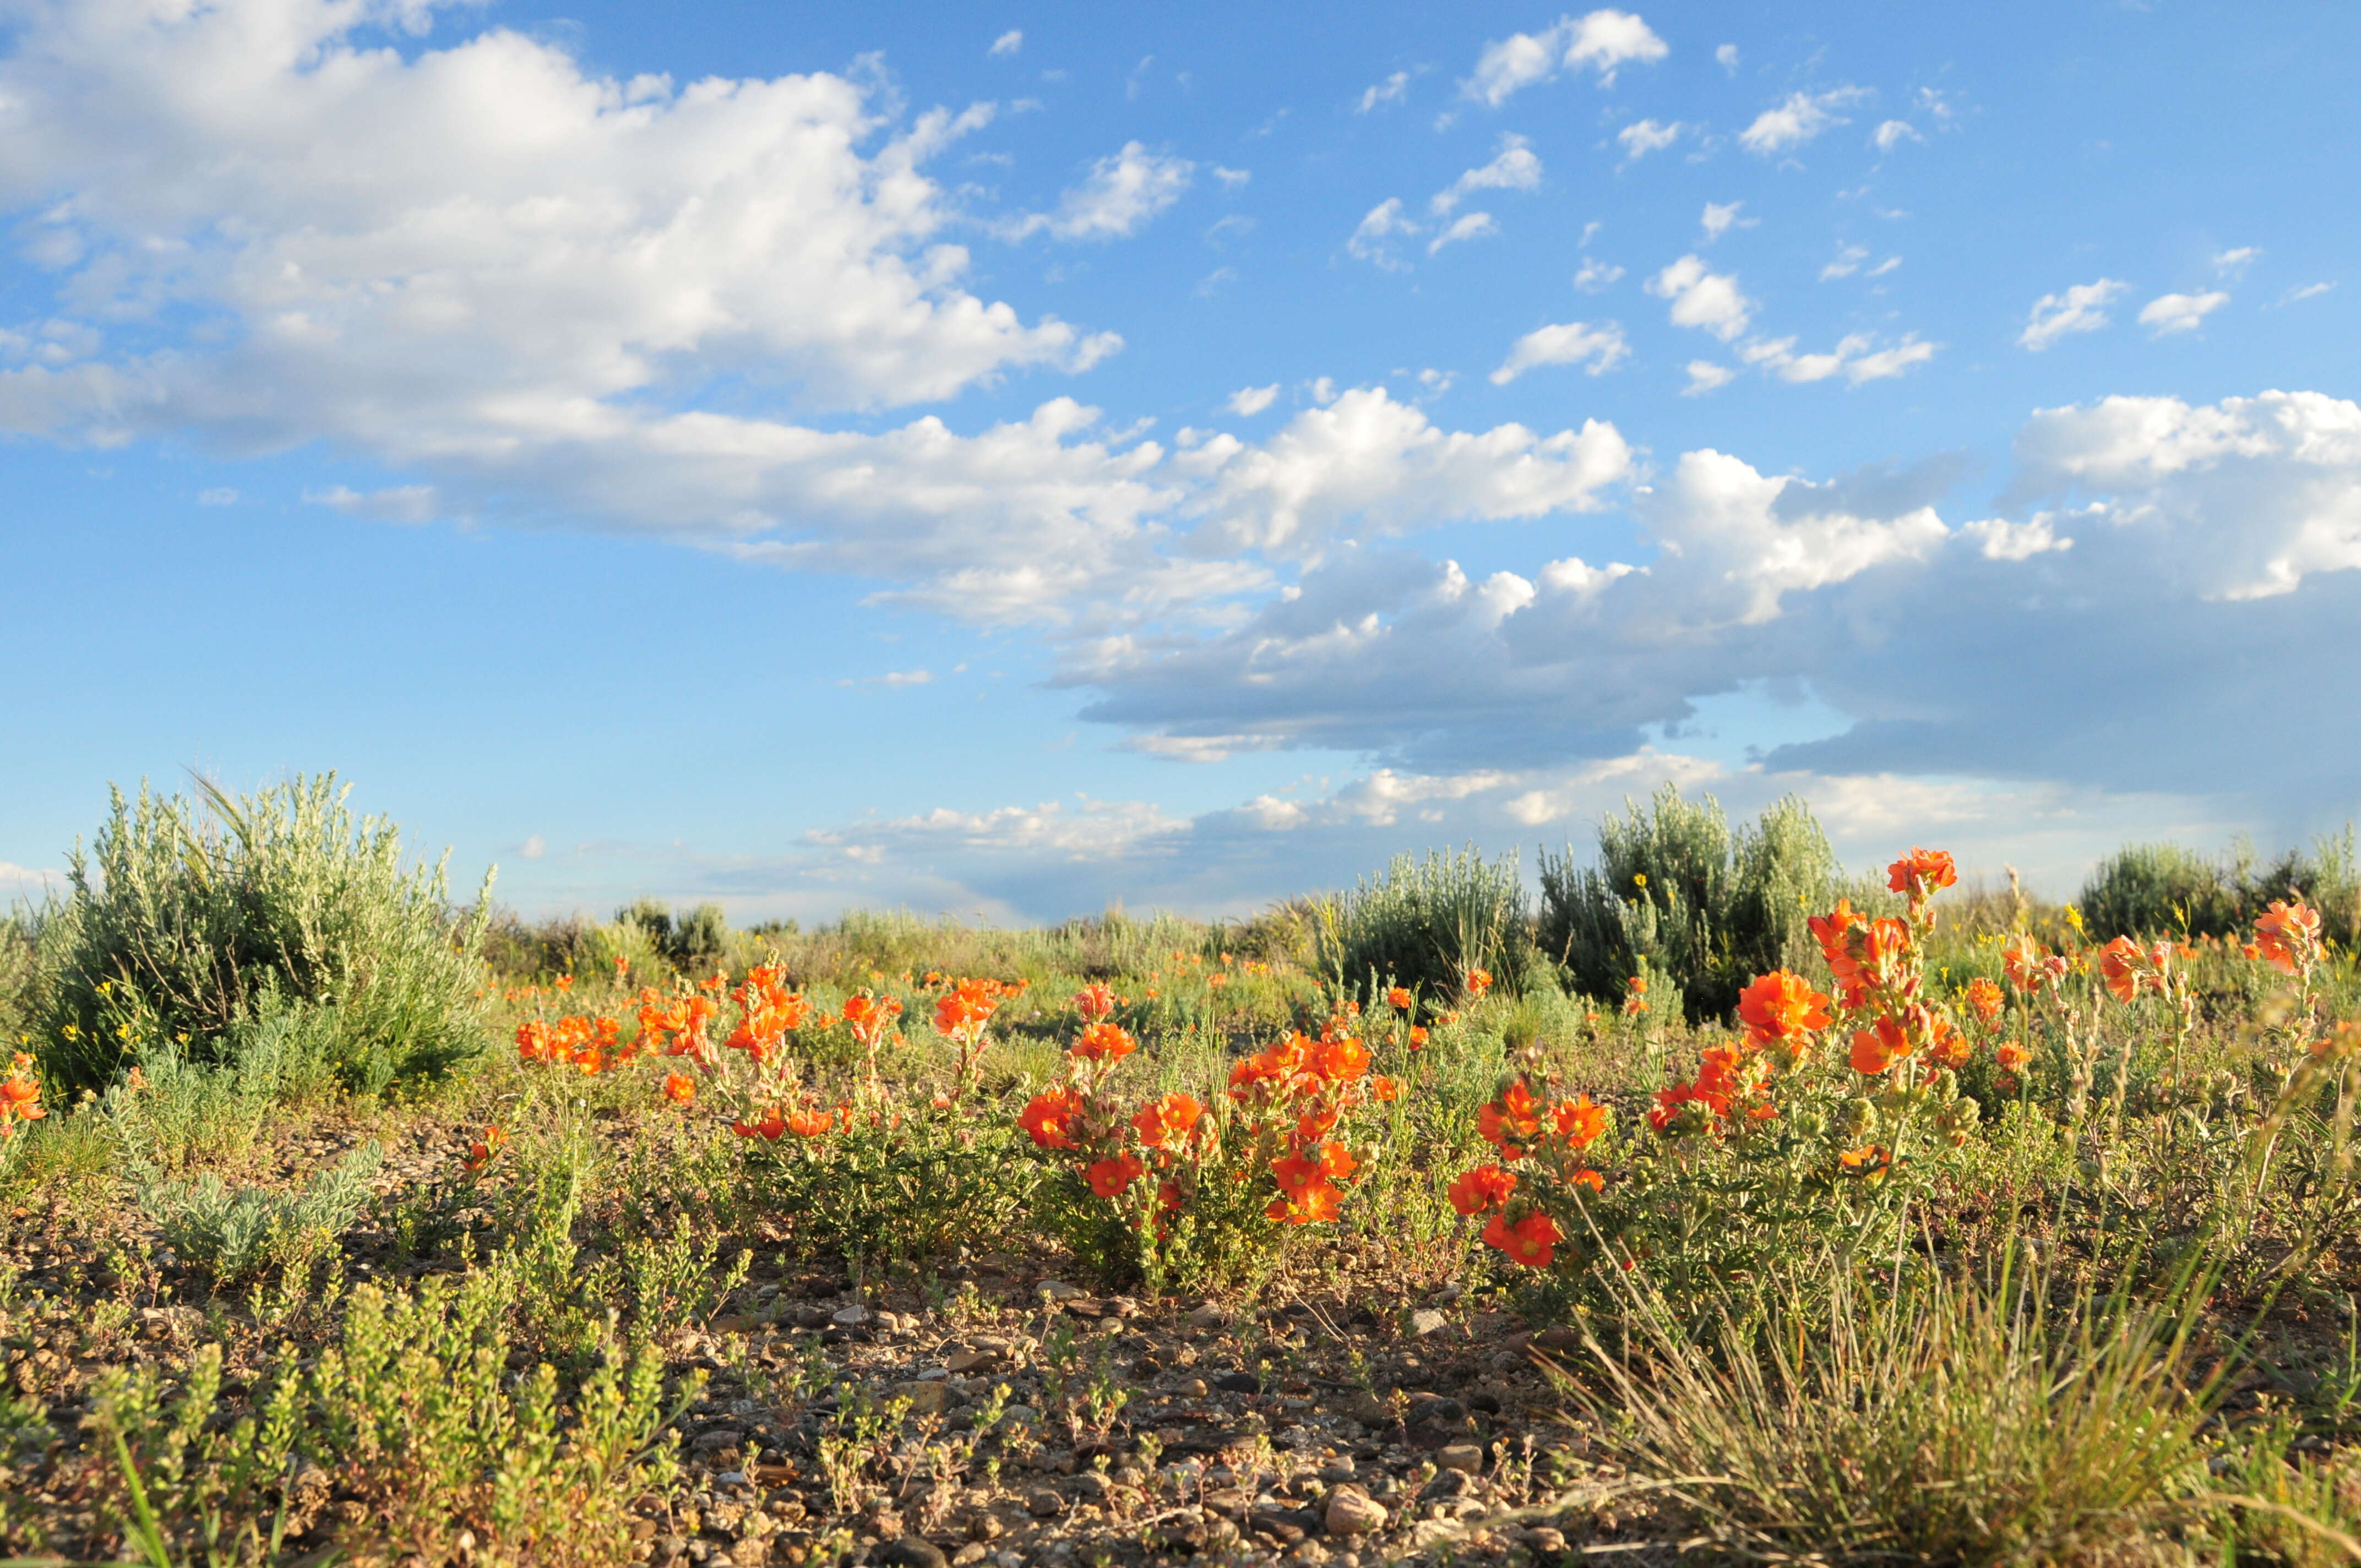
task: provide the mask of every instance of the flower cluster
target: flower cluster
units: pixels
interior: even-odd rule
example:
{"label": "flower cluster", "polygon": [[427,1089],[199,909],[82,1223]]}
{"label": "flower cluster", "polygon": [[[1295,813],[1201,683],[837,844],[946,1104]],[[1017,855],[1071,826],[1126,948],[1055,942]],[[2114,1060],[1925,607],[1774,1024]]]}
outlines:
{"label": "flower cluster", "polygon": [[22,1051],[14,1053],[9,1076],[0,1080],[0,1141],[13,1137],[17,1123],[27,1123],[44,1118],[48,1111],[39,1103],[41,1088],[34,1058]]}
{"label": "flower cluster", "polygon": [[615,1067],[636,1053],[637,1041],[626,1047],[620,1040],[620,1022],[609,1015],[565,1015],[555,1020],[531,1019],[520,1025],[514,1037],[522,1059],[530,1063],[571,1065],[585,1076],[594,1076]]}
{"label": "flower cluster", "polygon": [[1546,1102],[1525,1074],[1510,1079],[1478,1114],[1478,1133],[1495,1147],[1497,1160],[1465,1171],[1445,1190],[1450,1203],[1465,1217],[1488,1216],[1480,1239],[1521,1266],[1547,1267],[1565,1234],[1544,1202],[1578,1187],[1595,1193],[1604,1190],[1604,1177],[1591,1166],[1586,1151],[1609,1129],[1609,1113],[1585,1095]]}

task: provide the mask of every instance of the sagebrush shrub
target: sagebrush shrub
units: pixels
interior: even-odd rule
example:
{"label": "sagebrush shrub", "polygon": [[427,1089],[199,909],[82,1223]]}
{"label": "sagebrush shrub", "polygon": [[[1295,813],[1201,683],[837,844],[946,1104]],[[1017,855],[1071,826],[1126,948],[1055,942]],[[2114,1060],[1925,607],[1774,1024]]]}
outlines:
{"label": "sagebrush shrub", "polygon": [[1670,981],[1692,1022],[1727,1016],[1749,976],[1795,965],[1811,950],[1805,925],[1808,913],[1825,905],[1840,875],[1835,854],[1806,804],[1791,795],[1770,806],[1754,825],[1731,831],[1719,804],[1709,795],[1692,804],[1667,784],[1647,806],[1627,802],[1627,815],[1601,819],[1596,865],[1577,865],[1573,847],[1541,860],[1542,904],[1534,939],[1542,953],[1565,968],[1576,989],[1598,998],[1621,1000],[1629,978],[1648,970]]}
{"label": "sagebrush shrub", "polygon": [[333,1017],[338,1076],[364,1091],[442,1071],[483,1048],[478,951],[489,899],[467,919],[448,908],[444,864],[403,866],[399,829],[386,818],[353,816],[334,773],[288,782],[236,799],[201,782],[205,806],[142,789],[133,800],[113,791],[110,816],[86,855],[78,846],[69,860],[69,893],[40,917],[38,1036],[50,1068],[67,1084],[97,1085],[115,1076],[138,1048],[170,1043],[199,1063],[223,1060],[238,1029],[271,993]]}
{"label": "sagebrush shrub", "polygon": [[2078,905],[2091,934],[2103,939],[2173,933],[2199,937],[2227,937],[2248,926],[2275,900],[2303,899],[2322,912],[2334,937],[2349,945],[2361,936],[2361,878],[2356,878],[2353,829],[2320,839],[2310,851],[2290,850],[2261,865],[2244,846],[2216,859],[2171,843],[2128,845],[2099,864],[2081,891]]}
{"label": "sagebrush shrub", "polygon": [[1317,966],[1324,978],[1366,1001],[1397,983],[1433,992],[1456,993],[1472,970],[1488,971],[1512,993],[1521,989],[1532,958],[1528,900],[1514,850],[1490,861],[1474,848],[1397,856],[1382,874],[1315,905],[1313,926]]}
{"label": "sagebrush shrub", "polygon": [[204,1172],[192,1179],[154,1181],[141,1190],[140,1201],[166,1242],[186,1262],[207,1270],[221,1285],[271,1268],[304,1266],[329,1247],[357,1221],[371,1198],[370,1183],[383,1163],[380,1146],[370,1141],[335,1165],[314,1172],[301,1190],[283,1191],[227,1183],[215,1172]]}

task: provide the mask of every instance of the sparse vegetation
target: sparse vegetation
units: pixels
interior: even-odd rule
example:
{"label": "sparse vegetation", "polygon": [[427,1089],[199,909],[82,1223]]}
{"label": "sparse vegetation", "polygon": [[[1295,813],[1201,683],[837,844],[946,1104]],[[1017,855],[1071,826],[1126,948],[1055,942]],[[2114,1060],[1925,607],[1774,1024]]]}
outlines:
{"label": "sparse vegetation", "polygon": [[1716,806],[1667,795],[1604,825],[1598,865],[1545,855],[1536,913],[1510,861],[1446,852],[1228,927],[1113,912],[1031,932],[861,913],[825,927],[732,928],[711,905],[531,924],[462,908],[324,779],[240,800],[121,799],[66,899],[8,927],[0,969],[25,1044],[0,1085],[0,1549],[172,1563],[618,1563],[996,1568],[1175,1558],[1563,1561],[1581,1549],[1750,1562],[2336,1563],[2361,1556],[2361,1189],[2353,1181],[2361,1007],[2336,840],[2264,871],[2126,850],[2073,908],[1960,889],[1948,855],[1914,849],[1872,880],[1846,878],[1800,802],[1731,831]]}

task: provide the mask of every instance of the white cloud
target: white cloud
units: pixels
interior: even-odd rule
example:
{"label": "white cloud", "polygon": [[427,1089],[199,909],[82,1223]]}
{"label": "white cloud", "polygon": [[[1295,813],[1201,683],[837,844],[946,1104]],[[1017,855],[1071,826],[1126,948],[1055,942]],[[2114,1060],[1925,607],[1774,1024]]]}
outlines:
{"label": "white cloud", "polygon": [[1734,43],[1725,43],[1717,47],[1713,57],[1726,72],[1734,76],[1740,65],[1740,50]]}
{"label": "white cloud", "polygon": [[1962,524],[1960,532],[1978,544],[1979,554],[1986,560],[2021,562],[2044,554],[2066,552],[2073,547],[2074,539],[2055,533],[2055,514],[2042,511],[2022,524],[2004,519],[1978,520]]}
{"label": "white cloud", "polygon": [[1225,189],[1235,190],[1250,182],[1252,175],[1250,170],[1232,169],[1216,165],[1212,171]]}
{"label": "white cloud", "polygon": [[12,899],[32,899],[64,891],[66,880],[61,870],[30,868],[0,860],[0,894]]}
{"label": "white cloud", "polygon": [[1890,119],[1881,123],[1872,134],[1872,141],[1881,153],[1886,153],[1904,141],[1924,142],[1925,138],[1909,122],[1896,119]]}
{"label": "white cloud", "polygon": [[302,497],[306,503],[327,506],[346,513],[375,521],[412,524],[427,524],[444,514],[444,504],[434,486],[412,485],[388,488],[363,494],[341,485],[319,491],[306,490]]}
{"label": "white cloud", "polygon": [[2173,398],[2110,397],[2090,406],[2038,411],[2017,437],[2018,492],[2028,495],[2072,488],[2110,497],[2092,516],[2136,536],[2161,571],[2204,598],[2235,600],[2290,595],[2312,574],[2361,570],[2361,404],[2315,392],[2271,392],[2193,406]]}
{"label": "white cloud", "polygon": [[870,677],[840,679],[836,684],[841,687],[880,687],[896,689],[930,685],[936,678],[930,671],[921,668],[908,671],[895,671]]}
{"label": "white cloud", "polygon": [[1734,275],[1712,274],[1699,257],[1686,254],[1648,280],[1645,286],[1650,294],[1671,301],[1669,315],[1673,324],[1705,329],[1728,343],[1745,331],[1755,303],[1741,293]]}
{"label": "white cloud", "polygon": [[1841,247],[1836,259],[1823,267],[1819,274],[1820,281],[1828,281],[1853,275],[1870,254],[1868,250],[1857,246],[1848,245]]}
{"label": "white cloud", "polygon": [[1740,345],[1740,355],[1748,364],[1760,366],[1790,383],[1811,383],[1840,376],[1851,385],[1896,377],[1933,357],[1940,345],[1919,341],[1915,334],[1907,334],[1897,343],[1884,349],[1874,349],[1875,337],[1868,334],[1850,334],[1840,340],[1830,353],[1794,354],[1795,337],[1773,340],[1754,339]]}
{"label": "white cloud", "polygon": [[1738,372],[1733,368],[1710,361],[1699,359],[1688,362],[1685,368],[1688,380],[1682,392],[1682,396],[1697,396],[1716,390],[1736,378]]}
{"label": "white cloud", "polygon": [[1764,111],[1738,137],[1741,146],[1763,157],[1784,152],[1810,141],[1832,127],[1850,122],[1837,112],[1869,96],[1863,89],[1846,85],[1817,93],[1795,92],[1770,109]]}
{"label": "white cloud", "polygon": [[2331,291],[2337,285],[2334,282],[2323,281],[2290,289],[2277,302],[2283,305],[2320,296]]}
{"label": "white cloud", "polygon": [[1587,372],[1596,377],[1614,368],[1628,355],[1628,346],[1620,324],[1611,321],[1593,326],[1581,321],[1544,326],[1520,337],[1500,367],[1491,372],[1489,378],[1494,385],[1506,385],[1525,371],[1541,367],[1587,364]]}
{"label": "white cloud", "polygon": [[239,492],[232,488],[222,487],[208,488],[201,492],[197,498],[200,505],[209,507],[223,507],[236,504],[239,499]]}
{"label": "white cloud", "polygon": [[2036,353],[2044,350],[2065,335],[2099,330],[2108,324],[2109,318],[2104,309],[2128,287],[2123,280],[2102,278],[2090,283],[2071,286],[2061,293],[2045,294],[2036,302],[2017,340],[2022,346]]}
{"label": "white cloud", "polygon": [[1521,88],[1554,78],[1561,70],[1594,69],[1602,86],[1611,85],[1620,66],[1631,62],[1651,63],[1664,58],[1669,49],[1636,14],[1602,8],[1577,18],[1567,16],[1539,34],[1513,34],[1507,39],[1488,43],[1480,53],[1472,76],[1461,84],[1464,94],[1496,109]]}
{"label": "white cloud", "polygon": [[1033,214],[1005,227],[1008,237],[1019,239],[1044,229],[1058,238],[1071,240],[1106,240],[1130,236],[1178,201],[1191,184],[1195,165],[1188,159],[1153,153],[1134,139],[1115,154],[1095,160],[1086,180],[1063,193],[1056,214]]}
{"label": "white cloud", "polygon": [[1725,203],[1707,203],[1703,209],[1701,224],[1706,242],[1710,244],[1733,228],[1757,226],[1760,220],[1752,218],[1741,219],[1739,214],[1744,204],[1742,201]]}
{"label": "white cloud", "polygon": [[1594,510],[1604,503],[1603,491],[1629,477],[1634,466],[1631,449],[1612,425],[1596,421],[1546,436],[1512,422],[1478,433],[1439,430],[1418,408],[1392,400],[1383,389],[1356,389],[1339,393],[1323,406],[1301,411],[1261,446],[1248,447],[1224,436],[1175,462],[1209,483],[1191,507],[1204,518],[1200,534],[1224,549],[1312,554],[1349,528],[1363,540],[1398,533],[1454,519],[1505,520]]}
{"label": "white cloud", "polygon": [[1400,259],[1391,242],[1396,239],[1422,233],[1421,226],[1404,214],[1404,204],[1399,197],[1388,199],[1367,212],[1347,241],[1349,254],[1386,269],[1399,269],[1407,264]]}
{"label": "white cloud", "polygon": [[546,840],[541,834],[534,834],[528,837],[518,849],[519,856],[527,861],[539,861],[546,855]]}
{"label": "white cloud", "polygon": [[1584,292],[1599,292],[1611,286],[1626,274],[1622,267],[1605,263],[1596,258],[1587,258],[1573,278],[1573,286]]}
{"label": "white cloud", "polygon": [[1000,35],[990,47],[988,53],[991,57],[1009,57],[1018,53],[1023,45],[1024,35],[1021,29],[1012,28]]}
{"label": "white cloud", "polygon": [[1629,125],[1617,133],[1617,140],[1624,148],[1626,164],[1635,161],[1652,152],[1669,148],[1678,140],[1686,126],[1679,120],[1663,124],[1650,117]]}
{"label": "white cloud", "polygon": [[2219,291],[2197,294],[2169,293],[2159,296],[2142,308],[2137,318],[2140,324],[2149,326],[2155,337],[2197,330],[2206,316],[2229,302],[2230,295]]}
{"label": "white cloud", "polygon": [[1380,82],[1367,88],[1356,104],[1356,114],[1367,114],[1382,105],[1400,103],[1405,100],[1411,77],[1407,71],[1396,71]]}
{"label": "white cloud", "polygon": [[1884,276],[1901,266],[1902,258],[1896,255],[1889,258],[1868,270],[1863,276],[1872,279]]}
{"label": "white cloud", "polygon": [[1279,384],[1274,383],[1262,388],[1246,388],[1234,392],[1227,400],[1226,407],[1233,412],[1243,417],[1249,417],[1259,413],[1270,406],[1277,397],[1279,389]]}
{"label": "white cloud", "polygon": [[2212,257],[2212,264],[2220,275],[2232,278],[2242,276],[2248,267],[2262,255],[2261,248],[2254,247],[2242,247],[2223,251]]}
{"label": "white cloud", "polygon": [[1539,187],[1543,175],[1543,165],[1522,137],[1510,134],[1502,136],[1497,155],[1485,165],[1464,171],[1448,188],[1435,193],[1429,202],[1430,214],[1438,218],[1449,215],[1470,192],[1489,189],[1532,191]]}
{"label": "white cloud", "polygon": [[1499,232],[1497,221],[1487,212],[1470,212],[1461,215],[1436,235],[1428,247],[1430,257],[1448,245],[1470,239],[1493,236]]}

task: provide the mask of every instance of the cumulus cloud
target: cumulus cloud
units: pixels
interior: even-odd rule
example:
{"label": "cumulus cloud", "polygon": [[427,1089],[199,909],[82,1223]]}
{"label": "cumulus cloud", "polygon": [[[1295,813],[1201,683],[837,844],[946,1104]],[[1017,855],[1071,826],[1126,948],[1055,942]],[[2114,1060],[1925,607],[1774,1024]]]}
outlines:
{"label": "cumulus cloud", "polygon": [[1347,250],[1354,257],[1386,269],[1399,269],[1405,265],[1394,245],[1395,240],[1422,233],[1421,225],[1406,215],[1400,197],[1389,198],[1371,209],[1363,218],[1347,242]]}
{"label": "cumulus cloud", "polygon": [[1763,157],[1783,153],[1808,142],[1831,128],[1850,122],[1838,112],[1868,97],[1867,91],[1850,85],[1814,93],[1797,91],[1758,115],[1738,137],[1741,147]]}
{"label": "cumulus cloud", "polygon": [[[1084,367],[1117,343],[980,299],[961,286],[968,253],[942,237],[950,214],[924,162],[992,121],[991,105],[889,120],[873,86],[827,73],[676,87],[664,77],[597,78],[552,44],[502,29],[407,54],[355,41],[365,10],[287,0],[233,0],[153,15],[137,7],[55,6],[28,11],[0,73],[0,208],[39,212],[28,238],[49,241],[60,291],[108,340],[71,365],[9,376],[0,414],[12,427],[93,440],[192,430],[249,449],[328,437],[368,448],[478,449],[661,390],[676,374],[753,370],[807,408],[867,410],[939,399],[1016,368]],[[230,329],[158,353],[134,330],[170,302]]]}
{"label": "cumulus cloud", "polygon": [[1429,212],[1438,218],[1453,213],[1467,194],[1476,191],[1492,189],[1531,192],[1539,187],[1543,175],[1543,164],[1531,150],[1524,137],[1511,134],[1502,136],[1497,155],[1485,165],[1464,171],[1452,184],[1430,198]]}
{"label": "cumulus cloud", "polygon": [[2046,294],[2037,301],[2017,340],[2027,350],[2037,352],[2047,349],[2063,336],[2099,330],[2108,324],[2110,319],[2104,309],[2128,287],[2123,280],[2102,278],[2090,283],[2071,286],[2061,293]]}
{"label": "cumulus cloud", "polygon": [[2155,337],[2198,330],[2206,316],[2229,302],[2230,295],[2219,291],[2195,294],[2168,293],[2152,300],[2138,313],[2138,323],[2150,327]]}
{"label": "cumulus cloud", "polygon": [[1631,163],[1650,153],[1669,148],[1676,142],[1686,128],[1683,122],[1662,123],[1652,118],[1631,123],[1617,133],[1617,140],[1624,148],[1624,164]]}
{"label": "cumulus cloud", "polygon": [[1684,256],[1650,279],[1645,286],[1650,293],[1670,302],[1669,318],[1675,325],[1700,328],[1729,343],[1747,330],[1755,304],[1741,291],[1735,275],[1712,273],[1701,258],[1693,254]]}
{"label": "cumulus cloud", "polygon": [[1707,203],[1703,209],[1701,224],[1706,242],[1710,244],[1733,228],[1757,226],[1759,219],[1739,217],[1743,201],[1726,203]]}
{"label": "cumulus cloud", "polygon": [[1726,43],[1717,47],[1713,57],[1727,73],[1734,76],[1740,65],[1740,50],[1735,44]]}
{"label": "cumulus cloud", "polygon": [[1045,230],[1058,238],[1071,240],[1107,240],[1130,236],[1180,200],[1191,185],[1195,167],[1189,159],[1152,152],[1135,139],[1114,154],[1096,160],[1083,182],[1063,193],[1056,213],[1030,214],[1005,227],[1011,238],[1021,238]]}
{"label": "cumulus cloud", "polygon": [[1539,367],[1586,364],[1587,374],[1598,376],[1614,368],[1629,353],[1620,324],[1609,321],[1595,327],[1581,321],[1541,327],[1519,338],[1501,366],[1489,374],[1494,385],[1506,385],[1526,371]]}
{"label": "cumulus cloud", "polygon": [[1733,368],[1712,361],[1698,359],[1688,362],[1685,367],[1687,381],[1682,391],[1682,396],[1700,396],[1719,389],[1736,378],[1738,372]]}
{"label": "cumulus cloud", "polygon": [[1460,215],[1436,234],[1427,248],[1431,257],[1448,245],[1466,240],[1495,236],[1499,232],[1499,225],[1490,214],[1483,212],[1470,212]]}
{"label": "cumulus cloud", "polygon": [[1279,389],[1276,382],[1262,388],[1245,388],[1234,392],[1226,401],[1226,407],[1233,412],[1242,417],[1248,417],[1260,413],[1277,399]]}
{"label": "cumulus cloud", "polygon": [[1400,103],[1405,100],[1411,77],[1407,71],[1396,71],[1380,82],[1366,88],[1356,104],[1356,114],[1367,114],[1383,105]]}
{"label": "cumulus cloud", "polygon": [[1909,122],[1896,119],[1889,119],[1879,124],[1872,135],[1872,143],[1881,153],[1886,153],[1904,141],[1924,142],[1925,138]]}
{"label": "cumulus cloud", "polygon": [[1572,280],[1574,287],[1584,292],[1599,292],[1611,286],[1624,276],[1625,270],[1622,267],[1603,262],[1596,258],[1586,258]]}
{"label": "cumulus cloud", "polygon": [[1940,345],[1921,341],[1912,333],[1884,348],[1877,348],[1875,335],[1868,334],[1847,334],[1828,353],[1794,353],[1795,339],[1752,340],[1740,346],[1741,357],[1791,383],[1810,383],[1839,377],[1853,385],[1896,377],[1933,358]]}
{"label": "cumulus cloud", "polygon": [[1612,85],[1619,69],[1626,63],[1652,63],[1666,57],[1669,48],[1636,14],[1600,8],[1577,18],[1568,16],[1538,34],[1517,34],[1484,46],[1471,76],[1461,84],[1464,94],[1496,109],[1521,88],[1553,79],[1562,71],[1589,68],[1597,72],[1601,86]]}

